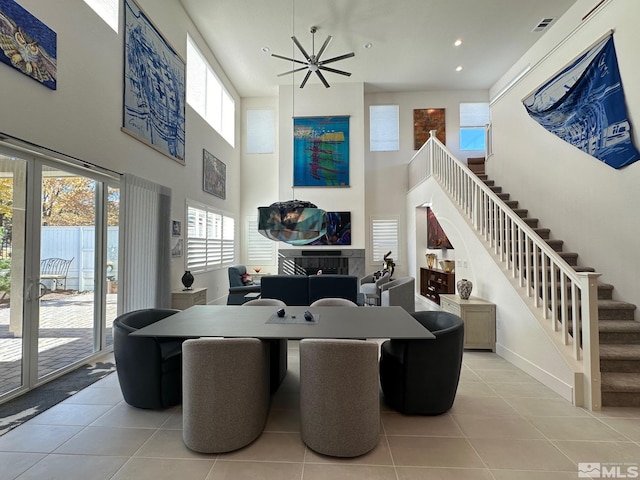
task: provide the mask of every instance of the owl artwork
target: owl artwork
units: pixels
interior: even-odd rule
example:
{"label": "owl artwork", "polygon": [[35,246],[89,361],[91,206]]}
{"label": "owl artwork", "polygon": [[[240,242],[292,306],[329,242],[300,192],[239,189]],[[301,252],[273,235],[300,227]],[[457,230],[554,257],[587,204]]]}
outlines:
{"label": "owl artwork", "polygon": [[[10,8],[7,2],[0,1],[0,59],[5,63],[10,65],[50,88],[56,89],[56,81],[57,71],[55,53],[56,34],[38,20],[16,4]],[[33,38],[37,34],[42,34],[42,38]],[[29,30],[32,34],[28,33],[24,30]]]}

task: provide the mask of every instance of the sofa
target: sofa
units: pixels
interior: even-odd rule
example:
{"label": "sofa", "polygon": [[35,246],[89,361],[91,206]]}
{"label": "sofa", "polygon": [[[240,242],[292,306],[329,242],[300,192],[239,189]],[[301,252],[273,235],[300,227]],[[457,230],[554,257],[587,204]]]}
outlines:
{"label": "sofa", "polygon": [[290,306],[307,306],[316,300],[323,298],[345,298],[359,305],[364,305],[364,296],[359,293],[359,281],[357,277],[350,275],[325,274],[321,275],[267,275],[261,278],[261,298],[273,298],[281,300]]}
{"label": "sofa", "polygon": [[383,284],[380,287],[381,294],[380,305],[383,306],[401,306],[409,313],[415,312],[415,279],[412,277],[402,277]]}

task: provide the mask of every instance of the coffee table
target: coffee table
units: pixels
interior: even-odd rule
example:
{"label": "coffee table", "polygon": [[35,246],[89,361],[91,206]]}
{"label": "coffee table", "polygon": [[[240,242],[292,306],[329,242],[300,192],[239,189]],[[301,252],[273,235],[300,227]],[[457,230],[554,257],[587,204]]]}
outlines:
{"label": "coffee table", "polygon": [[[247,307],[228,305],[196,305],[131,333],[134,336],[177,337],[187,338],[210,337],[249,337],[265,339],[280,338],[292,339],[315,338],[360,339],[431,339],[435,338],[432,334],[402,308],[397,306],[369,308],[363,307],[341,307],[337,306],[315,307],[295,306],[285,307],[286,317],[281,321],[275,318],[276,306],[257,306]],[[310,322],[304,320],[304,310],[309,310],[314,316],[314,321]]]}

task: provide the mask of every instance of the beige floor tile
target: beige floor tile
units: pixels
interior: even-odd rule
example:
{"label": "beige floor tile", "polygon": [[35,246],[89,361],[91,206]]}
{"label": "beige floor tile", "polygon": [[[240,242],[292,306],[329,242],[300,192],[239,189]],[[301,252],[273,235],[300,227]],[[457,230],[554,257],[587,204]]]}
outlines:
{"label": "beige floor tile", "polygon": [[555,417],[564,416],[569,416],[573,417],[580,416],[589,416],[589,412],[582,408],[573,406],[571,403],[563,399],[526,398],[507,398],[504,400],[520,414],[526,417],[531,416],[539,417],[546,416],[551,416]]}
{"label": "beige floor tile", "polygon": [[481,460],[469,443],[467,439],[461,438],[432,437],[387,436],[395,466],[424,466],[437,467],[480,468],[484,467]]}
{"label": "beige floor tile", "polygon": [[476,375],[476,373],[471,370],[467,369],[463,369],[465,370],[461,370],[460,377],[460,381],[461,383],[466,382],[482,382],[482,379]]}
{"label": "beige floor tile", "polygon": [[271,397],[271,408],[276,409],[299,409],[300,396],[298,391],[279,390]]}
{"label": "beige floor tile", "polygon": [[440,436],[459,437],[463,436],[462,432],[450,415],[446,414],[435,416],[416,416],[404,415],[400,413],[388,412],[382,412],[381,415],[384,431],[388,435],[408,435],[431,436]]}
{"label": "beige floor tile", "polygon": [[513,369],[489,369],[491,370],[474,369],[474,373],[482,380],[490,384],[495,383],[539,383],[535,379],[523,371],[514,367]]}
{"label": "beige floor tile", "polygon": [[114,406],[124,401],[122,394],[119,388],[100,388],[96,387],[94,388],[88,388],[81,391],[63,401],[62,403],[73,404],[88,404],[109,405]]}
{"label": "beige floor tile", "polygon": [[342,465],[328,464],[304,464],[303,480],[359,480],[363,479],[372,480],[397,480],[394,468],[387,466]]}
{"label": "beige floor tile", "polygon": [[156,430],[146,429],[124,428],[97,426],[89,426],[55,450],[55,453],[64,454],[114,455],[117,456],[132,456],[153,434]]}
{"label": "beige floor tile", "polygon": [[575,472],[550,472],[528,471],[506,470],[490,470],[495,480],[575,480],[577,477],[577,468]]}
{"label": "beige floor tile", "polygon": [[281,409],[271,408],[267,420],[264,431],[267,432],[300,432],[300,415],[298,409]]}
{"label": "beige floor tile", "polygon": [[560,395],[547,387],[539,383],[491,383],[490,386],[496,393],[498,395],[504,398],[540,398],[563,399]]}
{"label": "beige floor tile", "polygon": [[215,463],[211,472],[206,480],[250,480],[254,479],[267,480],[298,480],[302,479],[303,463],[257,462],[233,461],[226,461],[220,460]]}
{"label": "beige floor tile", "polygon": [[22,473],[45,457],[45,454],[13,452],[0,452],[0,480],[12,480],[18,477]]}
{"label": "beige floor tile", "polygon": [[162,424],[161,429],[182,430],[183,428],[183,424],[182,409],[180,408],[173,411],[173,412],[166,421]]}
{"label": "beige floor tile", "polygon": [[411,467],[397,467],[398,480],[494,480],[488,470],[484,469],[467,469],[445,468]]}
{"label": "beige floor tile", "polygon": [[627,440],[623,435],[596,419],[591,417],[528,417],[529,421],[537,428],[548,438],[554,440],[590,440],[613,441],[622,441]]}
{"label": "beige floor tile", "polygon": [[566,455],[576,463],[614,462],[619,463],[630,462],[636,464],[640,463],[640,446],[634,443],[628,442],[611,442],[589,441],[553,441],[554,444]]}
{"label": "beige floor tile", "polygon": [[562,471],[571,471],[576,472],[576,464],[563,455],[550,441],[542,439],[498,439],[474,438],[469,440],[480,457],[489,469],[541,470]]}
{"label": "beige floor tile", "polygon": [[181,458],[186,459],[190,458],[209,459],[215,459],[216,455],[203,454],[195,452],[186,447],[183,440],[183,434],[182,430],[158,430],[142,446],[135,454],[136,457],[174,458]]}
{"label": "beige floor tile", "polygon": [[264,433],[251,444],[239,450],[219,455],[222,460],[266,461],[285,462],[302,462],[304,459],[305,447],[298,433]]}
{"label": "beige floor tile", "polygon": [[159,410],[141,409],[133,407],[125,403],[121,403],[110,410],[90,425],[95,426],[105,426],[135,428],[149,428],[153,429],[160,428],[169,418],[173,413],[171,409]]}
{"label": "beige floor tile", "polygon": [[60,403],[33,418],[29,422],[33,424],[58,425],[70,425],[87,426],[114,407],[107,405],[98,405],[68,404]]}
{"label": "beige floor tile", "polygon": [[515,416],[519,414],[503,399],[496,397],[480,397],[461,394],[457,394],[455,399],[454,404],[449,413],[454,415],[459,414],[494,416]]}
{"label": "beige floor tile", "polygon": [[308,448],[306,450],[304,461],[307,463],[331,463],[350,464],[373,465],[381,465],[392,466],[393,462],[386,437],[382,435],[378,444],[370,451],[363,455],[356,457],[345,458],[333,457],[319,454]]}
{"label": "beige floor tile", "polygon": [[8,432],[0,437],[0,452],[20,452],[43,453],[50,453],[82,430],[82,426],[65,426],[43,425],[30,424],[28,422]]}
{"label": "beige floor tile", "polygon": [[510,416],[497,417],[470,415],[453,415],[453,418],[457,423],[466,437],[471,438],[534,439],[540,439],[544,438],[543,434],[525,419],[519,416],[508,417]]}
{"label": "beige floor tile", "polygon": [[141,458],[137,457],[129,460],[118,472],[111,480],[205,480],[212,468],[215,460],[186,460],[147,458]]}
{"label": "beige floor tile", "polygon": [[468,381],[464,382],[460,382],[457,390],[457,394],[465,396],[474,396],[478,397],[482,396],[487,397],[497,397],[499,396],[494,389],[487,384],[481,381]]}
{"label": "beige floor tile", "polygon": [[600,420],[615,430],[626,436],[628,439],[636,442],[640,442],[640,419],[630,418],[615,418],[599,417]]}
{"label": "beige floor tile", "polygon": [[115,472],[128,460],[128,457],[105,456],[93,455],[64,455],[52,454],[47,456],[20,476],[20,480],[34,480],[53,479],[76,480],[85,480],[89,479],[94,480],[110,479]]}

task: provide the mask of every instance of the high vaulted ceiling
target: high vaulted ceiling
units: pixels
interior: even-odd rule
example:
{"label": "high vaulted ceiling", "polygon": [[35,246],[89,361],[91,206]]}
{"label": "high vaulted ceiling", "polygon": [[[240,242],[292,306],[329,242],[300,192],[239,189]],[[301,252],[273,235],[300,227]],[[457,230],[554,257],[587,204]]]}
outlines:
{"label": "high vaulted ceiling", "polygon": [[[532,31],[545,18],[557,19],[577,0],[180,0],[224,70],[242,97],[270,96],[277,95],[277,85],[300,85],[305,72],[280,77],[276,75],[300,66],[271,56],[272,53],[303,60],[302,56],[294,46],[290,36],[295,35],[309,54],[312,50],[311,26],[318,27],[315,42],[316,54],[329,34],[334,38],[322,57],[326,59],[354,51],[355,57],[332,63],[331,67],[352,72],[351,78],[327,72],[325,77],[330,85],[342,82],[361,82],[369,92],[475,89],[487,89],[545,33]],[[308,84],[321,82],[313,74]],[[455,39],[463,39],[462,46],[454,47]],[[369,42],[372,48],[364,47]]]}

